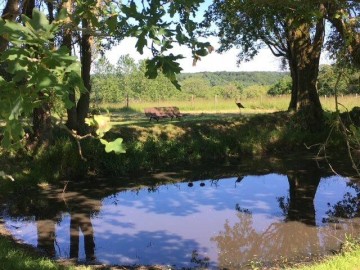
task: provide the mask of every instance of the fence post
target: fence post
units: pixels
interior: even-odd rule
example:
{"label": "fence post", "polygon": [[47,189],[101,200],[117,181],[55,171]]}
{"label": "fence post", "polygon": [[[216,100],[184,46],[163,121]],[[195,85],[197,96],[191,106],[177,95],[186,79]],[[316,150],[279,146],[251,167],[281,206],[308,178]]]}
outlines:
{"label": "fence post", "polygon": [[217,112],[217,96],[215,93],[214,102],[215,108],[215,112]]}

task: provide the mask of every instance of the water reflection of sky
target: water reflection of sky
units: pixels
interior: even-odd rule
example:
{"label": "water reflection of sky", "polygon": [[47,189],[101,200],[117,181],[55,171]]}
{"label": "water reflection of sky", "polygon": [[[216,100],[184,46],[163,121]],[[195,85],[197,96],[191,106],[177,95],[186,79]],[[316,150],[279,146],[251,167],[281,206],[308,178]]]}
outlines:
{"label": "water reflection of sky", "polygon": [[[196,250],[202,256],[208,256],[214,265],[220,257],[219,252],[220,244],[214,240],[218,236],[224,234],[227,227],[234,232],[244,224],[236,207],[251,211],[251,227],[255,236],[260,235],[276,224],[282,223],[285,219],[283,212],[279,207],[278,197],[289,198],[289,184],[287,176],[274,174],[270,174],[262,176],[246,176],[238,183],[236,178],[229,178],[216,181],[205,180],[203,188],[198,181],[190,188],[187,183],[174,184],[161,186],[150,192],[146,187],[136,192],[132,191],[121,192],[103,199],[100,213],[92,218],[95,237],[95,253],[97,260],[103,263],[120,264],[174,264],[178,266],[188,266],[191,258],[192,251]],[[321,221],[329,208],[328,203],[333,204],[341,200],[345,192],[354,192],[346,183],[343,178],[334,176],[321,180],[315,196],[316,224],[322,225]],[[69,213],[64,213],[61,222],[56,225],[56,246],[57,256],[64,257],[69,257],[69,237],[70,217]],[[33,245],[37,245],[37,227],[34,221],[26,222],[6,220],[6,224],[17,237]],[[79,259],[85,258],[83,241],[81,239]]]}

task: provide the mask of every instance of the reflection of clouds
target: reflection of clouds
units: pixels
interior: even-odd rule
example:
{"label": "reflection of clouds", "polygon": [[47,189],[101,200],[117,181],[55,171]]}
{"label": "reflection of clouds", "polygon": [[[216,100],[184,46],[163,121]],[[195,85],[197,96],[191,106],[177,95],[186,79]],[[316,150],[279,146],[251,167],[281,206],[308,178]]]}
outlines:
{"label": "reflection of clouds", "polygon": [[205,184],[204,188],[196,185],[190,188],[187,183],[158,187],[157,193],[150,193],[145,189],[138,191],[136,195],[131,192],[120,192],[115,196],[118,203],[126,206],[140,208],[145,208],[150,211],[178,216],[184,216],[199,212],[197,205],[207,205],[217,210],[234,209],[234,201],[239,203],[248,202],[250,208],[257,209],[265,212],[269,211],[274,203],[274,196],[280,196],[287,192],[288,184],[286,176],[280,176],[272,174],[261,176],[248,176],[235,186],[237,177],[229,178],[216,182],[216,186],[211,180],[203,181]]}
{"label": "reflection of clouds", "polygon": [[258,193],[253,195],[256,197],[269,197],[273,198],[274,196],[274,194],[272,193]]}
{"label": "reflection of clouds", "polygon": [[[150,235],[148,231],[140,231],[133,235],[124,234],[120,235],[116,234],[114,235],[110,234],[111,238],[113,239],[112,246],[103,247],[102,249],[97,252],[97,255],[102,258],[105,263],[130,264],[165,264],[186,265],[190,266],[191,254],[193,250],[198,250],[203,253],[207,250],[201,247],[197,243],[190,239],[185,239],[180,236],[164,231],[159,230],[151,233]],[[101,237],[96,240],[103,242]]]}
{"label": "reflection of clouds", "polygon": [[[175,263],[181,266],[187,266],[191,259],[192,250],[197,250],[200,256],[208,256],[213,264],[219,260],[221,266],[237,269],[236,265],[244,263],[246,259],[252,259],[255,254],[258,258],[268,261],[282,256],[292,258],[336,248],[345,233],[359,232],[359,222],[345,220],[340,224],[332,224],[318,228],[295,221],[285,223],[287,212],[282,212],[278,202],[290,204],[289,181],[286,176],[272,174],[261,176],[245,176],[239,184],[236,177],[218,181],[214,184],[210,181],[203,181],[206,186],[200,187],[200,182],[195,182],[192,188],[186,183],[179,183],[175,185],[161,186],[156,189],[140,189],[135,192],[123,191],[102,200],[99,214],[91,219],[95,234],[96,256],[99,261],[114,264],[133,264],[137,263],[148,264],[162,263],[169,264]],[[326,203],[334,204],[343,198],[344,192],[353,191],[352,187],[347,187],[342,178],[322,179],[315,197],[316,216],[324,216],[329,208]],[[64,214],[56,229],[58,247],[58,255],[69,255],[69,215]],[[28,239],[36,244],[36,226],[23,227],[26,222],[11,223],[21,228],[20,238]],[[86,209],[99,208],[99,203],[92,202],[84,204]],[[84,255],[81,238],[80,243],[80,258],[84,258]],[[81,209],[74,204],[70,205],[73,210]],[[246,209],[250,211],[240,211]]]}
{"label": "reflection of clouds", "polygon": [[247,208],[251,210],[269,210],[271,209],[270,204],[264,201],[254,200],[243,200],[241,201],[244,208]]}

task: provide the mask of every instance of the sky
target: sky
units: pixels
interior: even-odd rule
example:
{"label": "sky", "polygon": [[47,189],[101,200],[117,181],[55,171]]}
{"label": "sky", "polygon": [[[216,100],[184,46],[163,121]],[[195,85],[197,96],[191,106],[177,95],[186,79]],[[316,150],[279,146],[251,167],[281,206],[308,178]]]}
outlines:
{"label": "sky", "polygon": [[[253,61],[243,63],[239,66],[237,66],[237,55],[240,49],[232,49],[227,52],[220,54],[215,51],[205,57],[202,57],[201,61],[197,62],[196,66],[192,66],[192,62],[191,50],[185,47],[176,47],[172,52],[175,54],[182,54],[185,58],[179,61],[184,73],[191,73],[209,71],[207,72],[224,71],[281,71],[281,63],[279,58],[274,57],[268,49],[264,49],[255,57]],[[135,38],[127,38],[118,45],[106,52],[106,56],[112,64],[115,64],[121,55],[128,54],[137,61],[151,57],[151,52],[144,50],[144,54],[140,55],[136,50],[135,46],[136,40]],[[217,41],[216,37],[210,38],[209,42],[214,46],[215,50],[220,46]]]}
{"label": "sky", "polygon": [[[217,53],[216,51],[220,46],[217,37],[211,37],[205,41],[208,41],[216,50],[196,63],[196,67],[192,65],[193,61],[191,53],[191,50],[186,47],[174,47],[173,54],[182,54],[185,58],[179,61],[182,69],[182,73],[191,73],[209,71],[207,72],[226,71],[285,71],[281,69],[281,62],[280,58],[273,56],[270,50],[267,48],[262,49],[258,55],[251,61],[242,63],[239,67],[237,64],[237,55],[240,49],[234,48],[221,54]],[[141,59],[146,59],[152,57],[150,50],[146,51],[144,49],[144,54],[140,55],[136,50],[135,46],[136,42],[136,38],[127,38],[118,45],[114,47],[109,51],[106,52],[106,56],[112,64],[115,64],[121,55],[128,54],[137,61]],[[198,10],[195,20],[202,21],[202,15],[212,2],[209,0],[205,0]],[[329,64],[331,63],[324,52],[319,63],[322,64]]]}

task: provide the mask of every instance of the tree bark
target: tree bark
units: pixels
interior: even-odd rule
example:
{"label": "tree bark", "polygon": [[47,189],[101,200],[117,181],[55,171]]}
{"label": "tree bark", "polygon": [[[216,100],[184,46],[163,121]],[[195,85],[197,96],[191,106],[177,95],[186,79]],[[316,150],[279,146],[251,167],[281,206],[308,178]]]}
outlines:
{"label": "tree bark", "polygon": [[310,26],[305,22],[301,23],[297,22],[296,27],[289,26],[288,34],[287,38],[289,47],[287,57],[288,57],[289,67],[292,79],[292,89],[291,98],[289,106],[289,111],[296,111],[300,115],[299,120],[304,128],[315,132],[321,129],[323,121],[323,112],[319,97],[317,90],[317,81],[321,51],[324,40],[324,36],[325,30],[324,21],[321,17],[317,23],[314,35],[312,37]]}
{"label": "tree bark", "polygon": [[23,6],[23,15],[24,13],[27,17],[31,18],[32,16],[32,12],[35,7],[35,0],[25,0]]}
{"label": "tree bark", "polygon": [[[31,148],[37,148],[42,145],[47,145],[52,142],[52,138],[51,113],[51,106],[48,102],[42,101],[44,99],[43,93],[39,92],[38,94],[39,100],[41,100],[41,105],[33,110],[33,117],[32,121],[33,127],[33,135]],[[32,18],[32,12],[35,7],[35,0],[25,0],[23,7],[23,12],[27,17]]]}
{"label": "tree bark", "polygon": [[[77,119],[76,100],[75,89],[71,89],[69,93],[69,100],[73,103],[72,107],[67,109],[67,121],[66,126],[71,130],[78,130]],[[72,46],[72,32],[71,28],[68,27],[63,30],[63,35],[62,46],[68,47],[69,53],[71,56]],[[70,15],[72,12],[72,0],[67,0],[69,1],[64,1],[61,8],[65,8],[68,12]],[[71,23],[70,18],[67,18],[66,21],[69,25]]]}
{"label": "tree bark", "polygon": [[[90,76],[92,56],[91,48],[92,36],[84,31],[81,38],[81,64],[82,68],[81,73],[84,85],[86,89],[86,92],[82,93],[77,104],[77,116],[78,132],[83,134],[87,132],[87,126],[85,123],[85,119],[89,111],[90,98],[91,86]],[[82,19],[82,25],[85,30],[89,27],[89,23],[87,19]]]}

